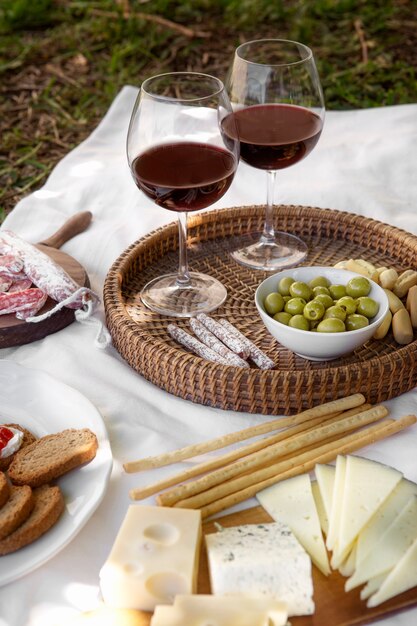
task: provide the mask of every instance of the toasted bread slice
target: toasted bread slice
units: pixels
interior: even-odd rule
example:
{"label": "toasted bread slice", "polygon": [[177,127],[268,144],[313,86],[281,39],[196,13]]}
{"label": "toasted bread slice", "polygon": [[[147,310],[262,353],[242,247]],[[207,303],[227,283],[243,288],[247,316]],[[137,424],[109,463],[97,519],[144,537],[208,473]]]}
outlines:
{"label": "toasted bread slice", "polygon": [[17,452],[9,468],[8,473],[10,480],[17,485],[27,484],[34,488],[50,482],[69,471],[91,460],[95,457],[98,446],[97,438],[93,432],[88,429],[68,429],[58,433],[42,437],[27,447]]}
{"label": "toasted bread slice", "polygon": [[3,507],[9,498],[10,490],[9,484],[7,480],[6,476],[1,470],[0,473],[0,508]]}
{"label": "toasted bread slice", "polygon": [[0,510],[0,540],[3,539],[13,532],[28,518],[34,507],[35,502],[32,493],[32,489],[28,486],[11,486],[9,499],[6,503]]}
{"label": "toasted bread slice", "polygon": [[37,539],[54,525],[62,513],[65,506],[63,497],[59,487],[45,485],[33,491],[33,495],[35,504],[31,514],[18,528],[4,539],[0,541],[0,555],[5,555],[15,551],[31,543]]}
{"label": "toasted bread slice", "polygon": [[[23,438],[21,444],[20,450],[29,445],[33,443],[37,439],[31,432],[18,424],[10,423],[8,424],[4,424],[4,426],[14,428],[19,430],[23,432]],[[17,452],[7,457],[0,460],[0,470],[6,471],[10,465],[14,457]]]}

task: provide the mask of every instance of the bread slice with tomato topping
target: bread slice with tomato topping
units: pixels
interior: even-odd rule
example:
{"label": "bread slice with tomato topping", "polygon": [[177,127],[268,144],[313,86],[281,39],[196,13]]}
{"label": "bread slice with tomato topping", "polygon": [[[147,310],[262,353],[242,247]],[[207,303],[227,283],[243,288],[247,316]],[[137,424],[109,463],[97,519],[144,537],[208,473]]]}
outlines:
{"label": "bread slice with tomato topping", "polygon": [[16,453],[8,471],[9,478],[15,485],[29,485],[33,488],[46,484],[73,469],[92,460],[96,455],[98,444],[95,434],[90,429],[68,429],[63,431],[43,437]]}
{"label": "bread slice with tomato topping", "polygon": [[[20,450],[33,443],[37,439],[34,434],[25,428],[18,424],[10,423],[8,424],[2,424],[7,428],[14,428],[23,432],[23,437],[21,443]],[[17,451],[11,455],[4,458],[0,458],[0,471],[6,471],[10,465]]]}

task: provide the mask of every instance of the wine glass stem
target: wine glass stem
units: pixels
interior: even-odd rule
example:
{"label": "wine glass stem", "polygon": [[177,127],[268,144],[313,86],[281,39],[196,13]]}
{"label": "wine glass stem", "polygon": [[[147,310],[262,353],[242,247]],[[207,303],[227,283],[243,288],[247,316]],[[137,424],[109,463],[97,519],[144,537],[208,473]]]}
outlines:
{"label": "wine glass stem", "polygon": [[179,247],[179,260],[178,273],[176,282],[179,287],[188,287],[190,284],[190,279],[188,267],[187,240],[187,212],[179,212],[178,215]]}
{"label": "wine glass stem", "polygon": [[275,240],[275,235],[273,221],[273,216],[274,194],[276,171],[267,171],[267,197],[265,217],[265,221],[263,231],[261,238],[262,243],[273,243]]}

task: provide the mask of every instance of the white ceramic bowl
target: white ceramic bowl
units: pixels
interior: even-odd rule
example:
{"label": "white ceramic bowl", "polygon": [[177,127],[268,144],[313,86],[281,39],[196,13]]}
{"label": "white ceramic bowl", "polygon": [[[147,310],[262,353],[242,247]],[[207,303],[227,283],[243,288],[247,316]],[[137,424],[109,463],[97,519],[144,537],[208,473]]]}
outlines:
{"label": "white ceramic bowl", "polygon": [[266,327],[279,343],[304,358],[318,361],[335,359],[354,350],[368,341],[373,335],[382,322],[388,310],[388,299],[383,289],[374,282],[370,281],[372,287],[369,296],[380,304],[378,313],[368,326],[357,330],[335,333],[323,333],[300,330],[290,327],[275,320],[266,312],[263,303],[268,294],[277,291],[278,282],[285,276],[290,276],[299,281],[307,282],[318,276],[323,276],[329,279],[332,284],[341,284],[346,285],[349,280],[358,274],[346,270],[329,267],[312,266],[306,267],[291,268],[270,276],[260,284],[255,293],[255,302],[259,313]]}

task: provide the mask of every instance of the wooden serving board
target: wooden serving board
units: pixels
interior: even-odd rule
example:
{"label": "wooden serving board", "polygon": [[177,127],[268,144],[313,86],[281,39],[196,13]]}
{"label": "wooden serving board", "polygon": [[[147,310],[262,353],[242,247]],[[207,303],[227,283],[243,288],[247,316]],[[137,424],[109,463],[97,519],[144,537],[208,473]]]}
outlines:
{"label": "wooden serving board", "polygon": [[[14,314],[0,316],[0,348],[4,348],[26,344],[41,339],[66,327],[74,321],[74,310],[65,307],[49,318],[37,323],[31,323],[17,319]],[[64,243],[87,228],[91,221],[92,216],[90,212],[81,212],[71,218],[51,237],[36,245],[40,250],[49,256],[57,263],[81,286],[89,286],[89,278],[81,264],[72,257],[58,249]],[[49,297],[39,313],[40,314],[52,309],[56,303]]]}
{"label": "wooden serving board", "polygon": [[[334,572],[327,578],[313,565],[313,574],[315,613],[310,616],[290,617],[291,626],[355,626],[368,624],[387,615],[392,612],[402,610],[417,604],[417,591],[416,587],[374,608],[366,608],[366,602],[360,599],[360,587],[348,593],[344,591],[345,578],[337,572]],[[219,523],[225,527],[247,524],[263,523],[273,521],[266,511],[260,506],[208,521],[202,525],[204,534],[212,533],[217,531],[215,523]],[[211,593],[206,552],[203,540],[201,551],[198,584],[198,593],[206,594]],[[138,612],[146,624],[146,617],[150,621],[151,617],[149,613]]]}

